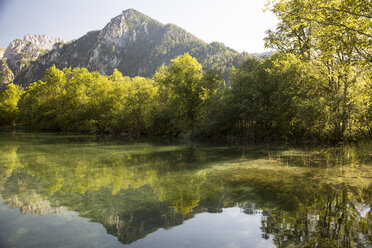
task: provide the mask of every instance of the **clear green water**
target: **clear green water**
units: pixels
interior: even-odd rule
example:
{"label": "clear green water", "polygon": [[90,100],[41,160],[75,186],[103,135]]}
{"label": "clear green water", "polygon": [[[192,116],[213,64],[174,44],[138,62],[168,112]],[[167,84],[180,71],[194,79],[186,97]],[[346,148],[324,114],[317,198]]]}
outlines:
{"label": "clear green water", "polygon": [[48,134],[0,133],[0,247],[175,247],[372,247],[372,143],[332,147],[297,147],[266,145],[253,146],[191,145],[177,145],[135,141],[126,141],[104,137]]}

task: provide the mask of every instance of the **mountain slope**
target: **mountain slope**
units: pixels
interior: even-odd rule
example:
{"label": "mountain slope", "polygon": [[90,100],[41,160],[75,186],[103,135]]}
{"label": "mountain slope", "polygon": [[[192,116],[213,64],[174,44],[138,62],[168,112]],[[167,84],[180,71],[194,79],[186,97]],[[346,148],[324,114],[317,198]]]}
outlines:
{"label": "mountain slope", "polygon": [[9,83],[13,81],[14,77],[19,75],[24,72],[28,68],[32,61],[38,60],[38,58],[52,49],[56,43],[63,43],[64,41],[59,38],[53,38],[46,35],[35,35],[29,34],[24,36],[23,40],[19,39],[12,41],[6,49],[0,48],[0,88]]}
{"label": "mountain slope", "polygon": [[116,67],[121,72],[125,75],[132,76],[152,76],[158,67],[164,64],[168,64],[170,60],[187,52],[194,57],[206,68],[216,67],[222,69],[226,80],[228,76],[228,70],[233,66],[237,66],[250,55],[245,53],[241,54],[221,44],[216,42],[208,44],[182,29],[172,24],[164,25],[157,21],[133,9],[128,9],[118,16],[112,19],[102,30],[89,32],[84,36],[67,44],[57,46],[49,52],[30,64],[28,68],[15,77],[15,82],[18,84],[28,85],[32,82],[42,78],[46,68],[55,64],[57,68],[72,67],[85,67],[91,70],[95,70],[105,75],[111,74]]}

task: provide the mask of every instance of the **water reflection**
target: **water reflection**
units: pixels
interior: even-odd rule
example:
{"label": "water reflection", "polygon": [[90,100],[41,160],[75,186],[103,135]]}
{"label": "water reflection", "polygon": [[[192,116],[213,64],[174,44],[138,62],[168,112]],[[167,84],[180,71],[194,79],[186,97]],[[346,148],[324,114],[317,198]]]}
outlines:
{"label": "water reflection", "polygon": [[[134,246],[150,242],[156,248],[156,241],[163,245],[173,239],[161,233],[169,233],[180,238],[168,244],[180,247],[191,247],[186,241],[188,222],[194,219],[193,247],[216,247],[216,239],[222,247],[230,243],[243,248],[245,239],[256,240],[253,246],[273,244],[278,247],[369,247],[372,242],[372,216],[370,206],[372,201],[371,176],[372,157],[370,153],[372,147],[370,143],[339,147],[295,148],[272,146],[238,147],[187,145],[164,145],[155,143],[113,140],[106,137],[41,134],[19,134],[15,135],[0,134],[0,195],[10,208],[19,208],[24,215],[57,215],[66,211],[78,212],[79,216],[101,224],[108,233],[116,237],[120,242]],[[250,228],[244,237],[231,234],[224,235],[237,228],[248,228],[240,221],[248,215],[252,216]],[[216,236],[202,235],[205,226],[220,218],[227,222],[215,228]],[[0,240],[15,247],[20,246],[16,239],[11,241],[0,235]],[[240,208],[237,219],[230,214]],[[205,219],[203,213],[216,213]],[[14,232],[24,227],[14,225]],[[42,220],[33,224],[43,225]]]}

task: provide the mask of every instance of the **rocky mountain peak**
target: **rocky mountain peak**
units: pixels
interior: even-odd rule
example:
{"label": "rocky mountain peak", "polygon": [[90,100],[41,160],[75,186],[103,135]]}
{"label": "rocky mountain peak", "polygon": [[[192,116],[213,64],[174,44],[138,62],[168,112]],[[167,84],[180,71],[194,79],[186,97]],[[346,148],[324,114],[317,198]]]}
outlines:
{"label": "rocky mountain peak", "polygon": [[[113,44],[119,47],[125,47],[128,42],[135,42],[137,37],[137,33],[143,31],[148,34],[148,22],[157,23],[155,20],[145,15],[140,12],[133,9],[127,9],[122,12],[122,14],[115,17],[109,22],[101,32],[99,36],[100,42],[104,44]],[[160,23],[157,24],[161,25]]]}
{"label": "rocky mountain peak", "polygon": [[3,53],[2,58],[6,60],[6,64],[5,61],[0,65],[0,69],[1,73],[0,77],[4,77],[4,73],[10,69],[15,76],[19,75],[23,71],[27,69],[31,61],[34,61],[52,49],[55,44],[58,43],[64,42],[64,40],[60,38],[55,38],[45,35],[26,34],[23,39],[16,39],[12,41]]}
{"label": "rocky mountain peak", "polygon": [[136,15],[144,15],[144,14],[134,9],[130,8],[122,11],[122,15],[126,16],[125,17]]}
{"label": "rocky mountain peak", "polygon": [[48,51],[52,49],[54,44],[64,42],[64,40],[60,38],[55,38],[44,35],[26,34],[23,40],[19,39],[13,40],[6,49],[4,53],[4,58],[10,59],[17,55],[22,53],[27,54],[30,59],[36,58],[43,52]]}
{"label": "rocky mountain peak", "polygon": [[23,40],[26,42],[31,42],[37,46],[39,48],[45,50],[50,50],[52,49],[54,44],[59,43],[65,43],[64,39],[51,37],[47,35],[30,34],[26,34],[28,35],[25,35]]}
{"label": "rocky mountain peak", "polygon": [[155,21],[155,20],[148,16],[134,9],[129,9],[122,11],[122,14],[118,16],[124,17],[128,24],[135,25],[142,24],[140,23],[151,21]]}

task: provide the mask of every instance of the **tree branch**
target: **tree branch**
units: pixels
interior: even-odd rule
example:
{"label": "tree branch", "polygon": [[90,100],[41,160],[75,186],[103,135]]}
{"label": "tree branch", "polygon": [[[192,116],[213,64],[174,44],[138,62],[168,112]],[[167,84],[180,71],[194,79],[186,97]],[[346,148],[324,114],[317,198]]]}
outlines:
{"label": "tree branch", "polygon": [[347,30],[355,32],[361,35],[365,36],[369,38],[372,38],[372,35],[368,34],[356,29],[352,28],[349,27],[343,24],[339,23],[331,23],[318,20],[314,19],[308,18],[294,14],[289,12],[288,14],[302,19],[308,21],[316,22],[317,23],[328,26],[336,26],[345,28]]}
{"label": "tree branch", "polygon": [[333,8],[327,7],[323,7],[321,6],[317,8],[322,9],[324,9],[333,11],[346,13],[352,15],[360,17],[371,18],[372,18],[372,15],[359,14],[355,13],[345,10]]}

